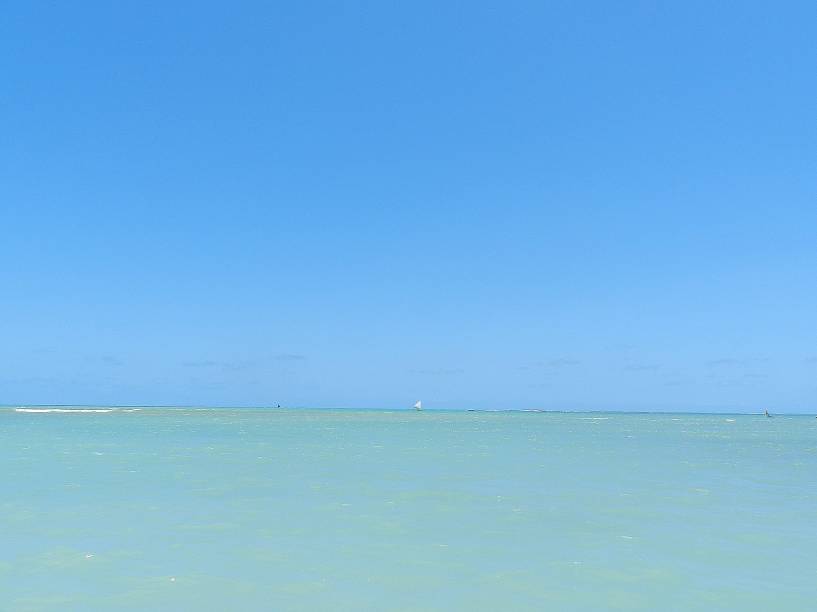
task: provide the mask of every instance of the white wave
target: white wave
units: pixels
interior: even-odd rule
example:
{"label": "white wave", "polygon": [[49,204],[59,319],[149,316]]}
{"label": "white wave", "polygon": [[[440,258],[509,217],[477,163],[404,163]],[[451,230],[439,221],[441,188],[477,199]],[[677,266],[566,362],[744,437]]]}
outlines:
{"label": "white wave", "polygon": [[115,412],[114,408],[96,409],[85,408],[77,409],[49,408],[15,408],[15,412],[32,413],[100,413]]}

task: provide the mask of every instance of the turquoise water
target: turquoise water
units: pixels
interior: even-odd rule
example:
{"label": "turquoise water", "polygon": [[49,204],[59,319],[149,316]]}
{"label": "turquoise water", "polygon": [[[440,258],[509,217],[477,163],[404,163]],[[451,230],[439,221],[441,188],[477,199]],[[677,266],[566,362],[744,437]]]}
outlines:
{"label": "turquoise water", "polygon": [[34,412],[0,411],[0,609],[5,610],[598,610],[602,609],[685,610],[813,610],[817,598],[817,418],[800,416],[683,415],[574,413],[147,409],[133,412]]}

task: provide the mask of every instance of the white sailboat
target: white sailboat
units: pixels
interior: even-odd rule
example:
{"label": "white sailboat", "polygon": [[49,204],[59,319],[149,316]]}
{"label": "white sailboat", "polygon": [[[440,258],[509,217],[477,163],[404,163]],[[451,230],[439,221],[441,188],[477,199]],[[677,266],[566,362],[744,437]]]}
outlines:
{"label": "white sailboat", "polygon": [[422,410],[422,403],[421,401],[417,401],[413,406],[415,410]]}

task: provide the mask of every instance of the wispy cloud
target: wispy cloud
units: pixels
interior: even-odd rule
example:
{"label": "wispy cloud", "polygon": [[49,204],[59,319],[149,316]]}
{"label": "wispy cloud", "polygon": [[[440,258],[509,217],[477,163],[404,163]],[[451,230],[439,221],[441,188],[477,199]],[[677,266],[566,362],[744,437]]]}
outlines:
{"label": "wispy cloud", "polygon": [[562,357],[552,359],[546,362],[545,365],[551,368],[559,368],[580,365],[581,362],[579,360],[568,358]]}
{"label": "wispy cloud", "polygon": [[636,372],[641,371],[653,371],[658,370],[662,367],[658,364],[644,363],[636,363],[634,364],[629,364],[624,367],[624,370]]}
{"label": "wispy cloud", "polygon": [[184,361],[181,365],[188,368],[209,369],[220,370],[226,372],[236,372],[262,368],[272,368],[274,363],[282,362],[289,363],[306,360],[306,355],[295,353],[280,353],[275,355],[260,358],[246,359],[221,360],[215,359],[201,359]]}
{"label": "wispy cloud", "polygon": [[292,353],[280,353],[275,356],[276,361],[301,361],[306,359],[306,356],[302,354]]}
{"label": "wispy cloud", "polygon": [[29,377],[6,377],[0,378],[0,383],[7,385],[14,385],[18,384],[31,385],[51,385],[61,383],[66,381],[54,377],[34,376]]}
{"label": "wispy cloud", "polygon": [[726,357],[707,361],[706,366],[715,368],[722,367],[729,367],[748,366],[760,363],[764,363],[769,361],[769,359],[765,357],[737,358],[730,357]]}
{"label": "wispy cloud", "polygon": [[718,359],[712,360],[706,362],[707,367],[714,367],[735,366],[740,364],[742,362],[740,360],[733,358],[722,358]]}
{"label": "wispy cloud", "polygon": [[537,383],[531,383],[527,386],[530,388],[539,389],[552,388],[553,384],[550,382],[541,382]]}
{"label": "wispy cloud", "polygon": [[422,375],[439,376],[448,376],[460,374],[464,372],[464,370],[460,368],[439,368],[435,369],[417,369],[411,370],[411,373],[416,374]]}
{"label": "wispy cloud", "polygon": [[580,360],[564,357],[558,357],[547,360],[539,361],[520,366],[518,369],[522,371],[537,370],[556,370],[573,366],[576,366],[582,364]]}
{"label": "wispy cloud", "polygon": [[204,368],[217,367],[222,365],[224,363],[210,360],[202,360],[200,361],[186,361],[181,364],[185,367],[200,368]]}
{"label": "wispy cloud", "polygon": [[240,360],[228,361],[206,360],[200,360],[196,361],[187,361],[182,363],[183,367],[208,369],[218,369],[224,371],[244,371],[258,366],[260,362],[257,360]]}
{"label": "wispy cloud", "polygon": [[603,347],[607,350],[619,352],[620,351],[624,352],[628,352],[633,350],[637,347],[631,343],[618,342],[620,343],[615,343],[607,344]]}
{"label": "wispy cloud", "polygon": [[114,355],[108,354],[103,354],[101,355],[88,356],[85,360],[90,363],[92,363],[110,366],[121,366],[124,362],[119,358]]}

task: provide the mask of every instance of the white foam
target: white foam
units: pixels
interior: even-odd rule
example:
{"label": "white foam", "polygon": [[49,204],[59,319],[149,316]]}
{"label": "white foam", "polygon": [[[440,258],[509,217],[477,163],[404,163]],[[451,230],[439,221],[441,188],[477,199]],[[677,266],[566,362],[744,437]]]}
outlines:
{"label": "white foam", "polygon": [[116,409],[111,408],[99,409],[82,408],[78,409],[48,408],[15,408],[15,412],[30,413],[105,413],[112,412]]}

